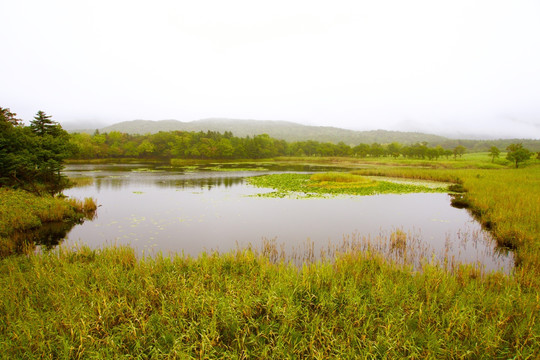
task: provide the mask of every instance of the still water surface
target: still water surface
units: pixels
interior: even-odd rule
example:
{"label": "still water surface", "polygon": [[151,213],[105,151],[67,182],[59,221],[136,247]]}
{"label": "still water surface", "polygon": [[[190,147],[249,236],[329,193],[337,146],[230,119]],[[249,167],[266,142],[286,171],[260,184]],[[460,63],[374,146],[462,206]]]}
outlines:
{"label": "still water surface", "polygon": [[195,256],[204,251],[217,250],[221,252],[248,246],[260,247],[264,239],[274,239],[288,251],[304,248],[310,242],[316,252],[330,244],[340,244],[346,239],[367,237],[375,241],[381,238],[389,238],[397,229],[407,233],[410,241],[416,241],[428,258],[431,253],[440,258],[446,254],[462,262],[482,262],[487,269],[511,269],[512,258],[497,251],[491,238],[470,215],[466,210],[450,207],[450,195],[441,193],[427,193],[367,196],[349,196],[325,199],[260,198],[252,195],[272,190],[252,187],[245,182],[246,177],[282,171],[309,172],[329,170],[323,167],[267,167],[267,171],[261,171],[261,165],[257,165],[257,171],[248,171],[243,164],[239,171],[216,171],[216,167],[163,169],[152,165],[69,165],[64,172],[71,177],[83,176],[95,178],[92,185],[70,189],[64,194],[78,198],[93,197],[100,206],[95,219],[76,226],[69,232],[64,242],[68,245],[83,244],[96,248],[112,244],[129,244],[140,254],[177,252]]}

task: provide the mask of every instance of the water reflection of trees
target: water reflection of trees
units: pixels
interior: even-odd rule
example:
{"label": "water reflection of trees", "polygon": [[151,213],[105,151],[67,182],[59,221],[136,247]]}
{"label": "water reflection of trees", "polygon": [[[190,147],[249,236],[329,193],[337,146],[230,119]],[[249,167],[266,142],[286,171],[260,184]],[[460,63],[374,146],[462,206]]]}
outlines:
{"label": "water reflection of trees", "polygon": [[51,222],[46,222],[36,228],[24,231],[13,232],[9,237],[3,240],[0,247],[0,259],[10,255],[21,254],[28,254],[36,251],[37,246],[45,250],[50,250],[59,245],[66,239],[69,233],[75,225],[81,224],[86,220],[92,220],[97,217],[97,212],[92,211],[85,214],[84,217],[78,220]]}
{"label": "water reflection of trees", "polygon": [[[260,164],[231,164],[223,163],[218,166],[223,169],[233,170],[240,165],[242,169],[237,172],[223,173],[205,170],[203,164],[199,170],[184,171],[177,169],[169,171],[166,170],[154,171],[153,166],[146,164],[126,165],[122,166],[100,165],[94,165],[84,169],[84,175],[89,176],[94,176],[94,185],[97,190],[107,189],[120,190],[128,185],[135,184],[172,188],[203,188],[210,189],[217,186],[230,187],[242,183],[243,179],[247,176],[262,174],[262,172],[258,172],[251,174],[246,174],[246,170],[252,167],[260,167]],[[265,168],[270,172],[278,171],[311,172],[335,170],[339,170],[342,168],[323,165],[291,164],[265,164]],[[67,172],[77,173],[78,167],[71,166]],[[132,168],[141,169],[147,169],[150,171],[142,171],[134,172]]]}
{"label": "water reflection of trees", "polygon": [[157,186],[162,188],[167,187],[186,189],[193,188],[210,189],[214,187],[219,187],[221,186],[227,188],[237,185],[242,184],[245,178],[242,177],[209,177],[205,178],[180,179],[169,181],[160,181],[156,183]]}
{"label": "water reflection of trees", "polygon": [[13,233],[0,250],[0,257],[4,257],[15,254],[27,254],[35,251],[36,247],[39,246],[44,249],[49,250],[62,243],[71,229],[78,223],[76,222],[51,222],[49,223],[45,223],[40,227],[27,231]]}
{"label": "water reflection of trees", "polygon": [[201,188],[210,189],[214,187],[222,186],[227,188],[236,185],[242,184],[244,177],[221,177],[205,177],[197,178],[193,177],[183,178],[173,178],[169,179],[161,178],[136,179],[122,178],[96,178],[94,184],[97,190],[106,189],[120,190],[128,185],[137,184],[155,186],[161,188],[179,188],[183,189],[190,188]]}
{"label": "water reflection of trees", "polygon": [[106,178],[96,178],[94,182],[96,188],[99,192],[102,188],[110,188],[115,190],[119,190],[125,186],[130,182],[127,178],[112,178],[108,177]]}

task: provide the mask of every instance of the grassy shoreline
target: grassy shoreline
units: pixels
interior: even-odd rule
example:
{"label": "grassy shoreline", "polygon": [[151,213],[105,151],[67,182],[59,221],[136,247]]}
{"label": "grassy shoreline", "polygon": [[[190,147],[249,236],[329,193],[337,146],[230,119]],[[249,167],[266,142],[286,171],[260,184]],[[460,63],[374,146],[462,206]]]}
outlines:
{"label": "grassy shoreline", "polygon": [[48,196],[38,196],[22,190],[14,190],[6,188],[0,188],[0,258],[20,251],[24,252],[24,248],[28,245],[32,249],[32,244],[26,244],[18,237],[12,236],[16,233],[25,232],[38,228],[46,223],[61,222],[77,222],[88,216],[92,216],[97,207],[93,199],[89,198],[82,200],[70,199]]}
{"label": "grassy shoreline", "polygon": [[411,272],[408,267],[389,263],[375,252],[350,253],[339,257],[332,263],[319,263],[299,268],[283,263],[274,264],[260,254],[247,250],[218,255],[201,254],[197,259],[175,256],[138,259],[130,248],[80,249],[61,249],[38,256],[3,259],[0,263],[0,314],[0,352],[9,357],[95,358],[128,357],[169,358],[432,358],[517,358],[533,359],[540,350],[540,329],[536,318],[540,307],[537,300],[538,293],[525,289],[511,277],[498,273],[480,275],[471,267],[461,266],[453,276],[439,267],[426,264],[421,272]]}
{"label": "grassy shoreline", "polygon": [[398,177],[458,183],[463,187],[471,211],[504,244],[514,247],[520,265],[511,275],[479,272],[475,267],[463,265],[451,272],[436,264],[425,263],[419,272],[407,265],[391,262],[375,250],[355,251],[339,255],[335,259],[306,265],[300,269],[288,263],[270,261],[267,255],[251,250],[241,250],[224,254],[202,254],[196,258],[176,256],[137,259],[133,250],[125,247],[91,250],[87,248],[69,249],[61,247],[51,252],[0,259],[0,353],[12,358],[46,357],[65,358],[143,357],[148,358],[354,358],[427,358],[534,359],[540,351],[540,218],[540,166],[533,164],[521,169],[475,167],[479,160],[465,160],[453,169],[436,163],[430,167],[407,164],[396,166],[392,159],[383,167],[364,167],[357,159],[319,159],[321,163],[353,167],[355,174]]}
{"label": "grassy shoreline", "polygon": [[539,288],[540,282],[534,279],[540,272],[540,166],[533,166],[523,169],[484,170],[480,169],[444,170],[433,171],[422,169],[407,168],[403,169],[393,168],[382,168],[374,170],[358,170],[357,173],[366,175],[389,176],[441,181],[450,181],[461,184],[465,192],[463,196],[472,214],[493,234],[499,245],[511,248],[516,251],[519,265],[524,269],[521,273],[526,282]]}

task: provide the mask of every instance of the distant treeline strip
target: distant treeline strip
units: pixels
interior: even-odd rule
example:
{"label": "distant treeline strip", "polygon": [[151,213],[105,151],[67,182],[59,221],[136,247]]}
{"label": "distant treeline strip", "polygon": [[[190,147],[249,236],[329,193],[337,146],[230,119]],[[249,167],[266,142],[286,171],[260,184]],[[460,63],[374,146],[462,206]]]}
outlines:
{"label": "distant treeline strip", "polygon": [[405,145],[395,142],[388,144],[373,143],[351,146],[341,142],[334,144],[329,142],[305,141],[289,142],[272,138],[266,134],[242,137],[237,137],[227,131],[223,133],[211,131],[199,132],[171,131],[145,135],[133,135],[119,132],[101,133],[97,132],[92,135],[83,133],[71,134],[70,141],[76,150],[73,155],[74,159],[120,158],[124,157],[147,158],[221,159],[255,159],[270,158],[280,156],[338,156],[377,157],[385,156],[415,158],[435,160],[442,157],[460,156],[466,152],[466,147],[459,145],[452,149],[444,148],[440,145],[431,146],[426,142]]}

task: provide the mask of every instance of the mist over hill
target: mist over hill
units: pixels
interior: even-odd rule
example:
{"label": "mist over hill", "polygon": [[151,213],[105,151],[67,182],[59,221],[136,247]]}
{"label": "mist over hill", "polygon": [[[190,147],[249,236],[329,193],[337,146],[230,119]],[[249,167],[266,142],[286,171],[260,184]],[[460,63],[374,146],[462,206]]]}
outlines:
{"label": "mist over hill", "polygon": [[[227,119],[223,118],[211,118],[187,122],[175,120],[137,120],[121,122],[98,129],[102,132],[109,132],[116,131],[131,134],[151,134],[163,131],[187,131],[191,132],[208,131],[214,131],[222,133],[228,131],[239,137],[252,136],[262,134],[267,134],[273,138],[285,140],[289,142],[310,140],[335,143],[341,142],[353,146],[362,143],[370,144],[375,143],[388,144],[394,142],[405,144],[411,144],[419,142],[426,142],[431,145],[440,145],[446,148],[452,148],[458,145],[464,145],[468,150],[485,151],[494,145],[504,150],[511,143],[521,142],[526,147],[533,151],[540,151],[540,140],[520,139],[454,139],[438,135],[416,132],[390,131],[384,130],[359,131],[327,126],[313,126],[284,121]],[[92,133],[97,129],[90,129],[82,130],[70,129],[70,132],[83,132]]]}
{"label": "mist over hill", "polygon": [[448,139],[440,136],[415,132],[407,132],[380,130],[358,131],[326,126],[310,126],[286,121],[225,119],[219,118],[212,118],[186,122],[174,120],[163,120],[159,121],[139,120],[121,122],[102,128],[99,132],[107,132],[116,131],[133,134],[143,134],[156,133],[160,131],[213,131],[222,132],[229,131],[238,137],[252,136],[265,133],[274,138],[290,141],[305,141],[310,140],[325,142],[337,143],[341,141],[350,145],[355,145],[361,143],[388,143],[396,141],[402,143],[412,143],[424,141],[431,142],[441,142]]}

